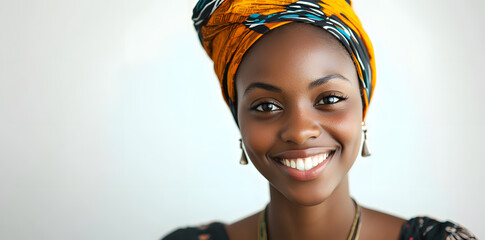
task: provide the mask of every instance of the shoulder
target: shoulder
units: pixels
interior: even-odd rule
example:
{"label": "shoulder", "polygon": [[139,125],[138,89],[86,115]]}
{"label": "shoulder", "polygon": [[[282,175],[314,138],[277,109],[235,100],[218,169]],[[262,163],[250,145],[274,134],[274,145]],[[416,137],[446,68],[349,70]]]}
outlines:
{"label": "shoulder", "polygon": [[216,240],[229,240],[228,236],[225,230],[224,224],[219,222],[215,222],[210,224],[198,227],[192,227],[180,228],[170,233],[160,240],[209,240],[207,239]]}
{"label": "shoulder", "polygon": [[407,221],[402,227],[401,235],[399,240],[420,239],[427,240],[425,239],[433,240],[437,239],[441,240],[456,240],[477,239],[473,234],[463,227],[455,223],[450,221],[442,222],[436,220],[428,217],[416,217]]}
{"label": "shoulder", "polygon": [[258,235],[257,231],[258,225],[259,213],[257,213],[243,219],[226,226],[226,228],[228,235],[231,240],[241,240],[254,239],[258,239]]}
{"label": "shoulder", "polygon": [[362,210],[362,224],[360,234],[361,239],[370,239],[377,240],[381,239],[384,240],[395,239],[399,239],[400,232],[402,227],[406,220],[395,216],[363,207]]}

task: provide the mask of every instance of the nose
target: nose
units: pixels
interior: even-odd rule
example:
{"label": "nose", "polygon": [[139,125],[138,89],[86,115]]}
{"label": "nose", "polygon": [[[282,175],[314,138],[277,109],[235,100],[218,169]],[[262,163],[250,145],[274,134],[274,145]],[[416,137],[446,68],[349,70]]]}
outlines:
{"label": "nose", "polygon": [[280,133],[280,137],[283,141],[287,143],[298,144],[305,144],[308,140],[318,138],[322,133],[322,129],[318,121],[318,116],[316,116],[309,111],[303,111],[301,108],[288,114],[285,118],[286,123]]}

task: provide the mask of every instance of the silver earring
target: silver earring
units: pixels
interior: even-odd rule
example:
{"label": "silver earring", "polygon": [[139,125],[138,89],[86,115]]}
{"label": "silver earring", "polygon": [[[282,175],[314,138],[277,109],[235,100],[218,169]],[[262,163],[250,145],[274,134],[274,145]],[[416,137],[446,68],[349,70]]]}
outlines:
{"label": "silver earring", "polygon": [[371,154],[367,146],[366,139],[367,141],[367,129],[364,122],[362,122],[362,130],[364,135],[364,139],[362,149],[361,156],[363,157],[367,157],[371,156]]}
{"label": "silver earring", "polygon": [[240,143],[240,147],[242,151],[242,153],[241,158],[239,163],[242,165],[247,165],[248,163],[248,162],[245,152],[244,145],[243,147],[242,139],[239,139]]}

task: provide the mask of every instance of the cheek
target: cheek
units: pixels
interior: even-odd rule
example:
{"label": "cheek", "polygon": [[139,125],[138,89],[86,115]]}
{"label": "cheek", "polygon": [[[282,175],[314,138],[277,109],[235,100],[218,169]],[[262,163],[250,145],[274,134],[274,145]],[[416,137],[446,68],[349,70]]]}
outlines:
{"label": "cheek", "polygon": [[362,104],[360,99],[353,99],[350,105],[351,107],[345,111],[342,112],[331,117],[330,121],[327,126],[328,130],[331,134],[335,136],[336,140],[340,143],[343,149],[343,153],[345,157],[354,158],[356,157],[360,146],[362,129]]}
{"label": "cheek", "polygon": [[260,122],[254,121],[249,121],[244,118],[246,116],[241,116],[240,121],[240,129],[243,140],[247,151],[251,159],[255,165],[259,164],[255,162],[266,162],[264,161],[259,161],[259,159],[264,159],[268,149],[270,149],[277,139],[276,138],[277,126],[274,124],[264,124]]}
{"label": "cheek", "polygon": [[347,149],[343,149],[345,150],[353,156],[360,146],[362,127],[361,115],[357,115],[359,116],[349,116],[348,121],[343,121],[339,126],[339,130],[341,133],[342,140],[345,145],[343,146],[349,148]]}

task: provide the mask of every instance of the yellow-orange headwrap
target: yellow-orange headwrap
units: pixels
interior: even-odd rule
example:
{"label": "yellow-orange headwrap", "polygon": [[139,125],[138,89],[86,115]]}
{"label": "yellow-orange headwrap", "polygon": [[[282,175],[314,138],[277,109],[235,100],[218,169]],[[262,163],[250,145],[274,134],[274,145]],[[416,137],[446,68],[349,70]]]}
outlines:
{"label": "yellow-orange headwrap", "polygon": [[233,0],[199,0],[193,11],[193,21],[202,45],[214,63],[214,68],[220,82],[224,98],[229,106],[237,123],[236,98],[234,77],[245,52],[264,34],[277,27],[293,22],[300,22],[309,23],[323,28],[335,36],[345,47],[354,61],[362,89],[364,106],[364,117],[370,101],[375,83],[375,64],[373,48],[371,43],[358,18],[352,9],[350,0]]}

